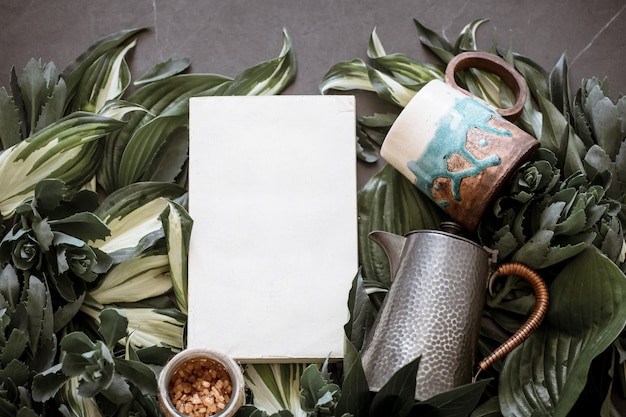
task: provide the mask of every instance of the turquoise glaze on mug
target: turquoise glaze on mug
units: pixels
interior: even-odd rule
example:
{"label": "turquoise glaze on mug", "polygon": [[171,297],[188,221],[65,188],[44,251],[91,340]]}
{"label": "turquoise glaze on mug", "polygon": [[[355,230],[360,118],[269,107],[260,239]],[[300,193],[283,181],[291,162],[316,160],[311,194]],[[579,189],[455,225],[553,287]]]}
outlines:
{"label": "turquoise glaze on mug", "polygon": [[[467,97],[455,98],[454,103],[449,112],[444,114],[436,124],[436,130],[433,138],[429,140],[423,154],[416,160],[412,160],[407,163],[407,167],[416,177],[415,185],[432,199],[436,201],[432,189],[439,190],[435,183],[435,179],[443,177],[451,180],[452,193],[456,200],[461,201],[460,189],[462,180],[467,177],[474,177],[489,167],[499,165],[501,161],[500,157],[494,153],[482,159],[478,159],[467,150],[465,142],[470,129],[475,128],[500,136],[511,137],[511,131],[504,129],[496,129],[486,123],[492,118],[503,119],[495,112],[481,102]],[[458,154],[470,163],[471,167],[461,171],[452,172],[448,170],[448,158],[454,154]],[[492,139],[481,138],[479,145],[483,147],[489,145],[489,140],[498,140],[492,135]],[[447,206],[451,203],[445,200],[437,201],[442,208]]]}

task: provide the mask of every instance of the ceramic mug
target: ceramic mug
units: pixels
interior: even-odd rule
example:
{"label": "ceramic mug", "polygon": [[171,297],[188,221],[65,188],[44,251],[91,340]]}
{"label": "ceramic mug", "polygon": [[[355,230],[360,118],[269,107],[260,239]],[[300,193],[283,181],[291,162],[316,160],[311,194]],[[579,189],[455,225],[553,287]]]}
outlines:
{"label": "ceramic mug", "polygon": [[[468,231],[473,232],[484,212],[513,172],[540,145],[537,140],[511,122],[521,114],[527,95],[527,89],[523,79],[512,66],[494,55],[478,52],[468,52],[457,55],[446,67],[446,82],[435,80],[428,83],[410,101],[391,127],[382,145],[381,156],[399,171]],[[516,104],[508,109],[496,109],[458,86],[454,79],[455,72],[469,68],[480,68],[498,75],[509,87],[516,97]]]}

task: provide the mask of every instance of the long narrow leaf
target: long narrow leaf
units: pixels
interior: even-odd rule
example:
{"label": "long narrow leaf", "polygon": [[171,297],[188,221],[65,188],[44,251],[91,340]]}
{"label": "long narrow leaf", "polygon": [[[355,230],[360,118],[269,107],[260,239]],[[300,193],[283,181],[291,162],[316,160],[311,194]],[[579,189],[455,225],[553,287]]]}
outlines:
{"label": "long narrow leaf", "polygon": [[0,154],[0,176],[4,179],[0,185],[0,212],[6,216],[11,215],[14,209],[21,203],[33,195],[35,184],[44,179],[54,177],[62,180],[67,184],[75,185],[77,178],[83,178],[85,170],[96,168],[99,162],[86,157],[94,156],[93,149],[82,148],[92,142],[119,128],[123,123],[116,120],[86,113],[74,113],[37,133],[32,137],[13,146]]}
{"label": "long narrow leaf", "polygon": [[162,214],[161,218],[163,223],[167,245],[171,280],[178,306],[182,312],[186,314],[188,305],[187,298],[187,257],[193,221],[187,211],[180,205],[172,201],[168,201],[168,207]]}
{"label": "long narrow leaf", "polygon": [[283,28],[283,45],[280,53],[277,58],[258,64],[244,71],[234,79],[232,83],[224,93],[224,95],[271,95],[280,93],[294,80],[296,71],[296,61],[291,40],[286,30]]}

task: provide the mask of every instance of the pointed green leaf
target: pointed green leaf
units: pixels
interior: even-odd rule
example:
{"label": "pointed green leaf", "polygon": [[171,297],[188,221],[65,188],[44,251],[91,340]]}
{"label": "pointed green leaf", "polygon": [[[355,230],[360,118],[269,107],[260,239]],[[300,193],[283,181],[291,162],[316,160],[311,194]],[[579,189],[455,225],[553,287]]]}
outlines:
{"label": "pointed green leaf", "polygon": [[294,80],[296,72],[296,59],[293,50],[291,40],[286,30],[283,28],[283,46],[278,57],[274,59],[260,63],[244,71],[236,77],[224,93],[224,95],[269,95],[278,94],[284,90]]}
{"label": "pointed green leaf", "polygon": [[454,50],[460,52],[469,51],[473,51],[477,50],[476,36],[476,32],[480,25],[484,23],[489,21],[489,19],[484,18],[482,19],[477,19],[471,22],[464,27],[461,31],[456,41],[454,46]]}
{"label": "pointed green leaf", "polygon": [[167,201],[163,199],[156,199],[149,201],[122,217],[108,217],[103,219],[111,232],[110,236],[107,239],[94,241],[92,246],[97,248],[111,256],[115,262],[121,262],[140,253],[153,245],[156,241],[164,236],[164,232],[160,220],[160,215],[167,206]]}
{"label": "pointed green leaf", "polygon": [[62,72],[61,77],[66,80],[68,101],[77,93],[78,86],[87,68],[93,64],[97,59],[108,51],[115,48],[123,44],[129,39],[145,29],[146,28],[134,28],[113,33],[102,38],[93,44],[71,63],[66,66]]}
{"label": "pointed green leaf", "polygon": [[442,415],[449,417],[465,417],[474,409],[480,400],[483,393],[487,386],[491,381],[491,379],[486,379],[458,387],[432,397],[422,402],[422,403],[433,406],[437,409],[422,415],[425,417],[434,417]]}
{"label": "pointed green leaf", "polygon": [[157,379],[153,370],[145,364],[139,361],[125,360],[115,358],[115,370],[123,377],[139,388],[144,395],[157,395]]}
{"label": "pointed green leaf", "polygon": [[[167,78],[145,85],[137,90],[127,98],[128,102],[146,110],[146,112],[133,112],[123,128],[109,137],[105,143],[105,151],[103,162],[98,169],[98,181],[108,193],[120,188],[120,169],[122,157],[126,159],[125,176],[135,170],[132,166],[132,161],[140,161],[144,158],[151,162],[154,157],[154,153],[145,158],[140,154],[135,156],[134,151],[126,152],[126,147],[138,130],[159,115],[184,118],[188,111],[189,98],[193,96],[201,96],[214,95],[222,92],[226,86],[232,82],[230,78],[214,74],[183,74]],[[148,147],[156,152],[163,139],[162,137],[153,138],[147,137],[150,141]],[[169,127],[167,123],[158,122],[154,127],[156,130]],[[134,146],[136,151],[141,152],[143,144],[137,142]],[[149,130],[141,135],[149,134]]]}
{"label": "pointed green leaf", "polygon": [[340,416],[348,413],[355,417],[362,417],[369,416],[370,403],[370,396],[369,387],[362,365],[360,355],[359,354],[349,368],[344,368],[345,376],[342,386],[342,395],[336,407],[335,415]]}
{"label": "pointed green leaf", "polygon": [[76,183],[83,180],[85,173],[97,167],[99,161],[90,159],[96,156],[97,148],[87,146],[92,142],[119,128],[122,123],[116,120],[85,113],[75,113],[58,121],[38,132],[30,138],[15,145],[0,154],[0,176],[4,179],[0,185],[0,212],[6,216],[11,215],[17,206],[27,199],[32,198],[36,184],[46,178],[58,178],[70,186],[84,185]]}
{"label": "pointed green leaf", "polygon": [[53,91],[42,108],[36,124],[31,134],[39,131],[55,122],[63,118],[66,100],[66,85],[63,79],[60,79],[53,89]]}
{"label": "pointed green leaf", "polygon": [[535,415],[540,412],[546,415],[566,416],[583,390],[592,360],[609,346],[621,332],[626,320],[626,305],[623,301],[626,296],[626,276],[607,258],[592,246],[566,264],[549,289],[551,295],[550,308],[540,327],[519,347],[508,355],[499,383],[500,403],[503,415],[520,417]]}
{"label": "pointed green leaf", "polygon": [[42,66],[40,61],[37,61],[31,58],[25,67],[20,82],[20,89],[25,106],[26,113],[28,118],[27,121],[31,133],[34,132],[42,109],[58,80],[58,75],[53,63],[49,63]]}
{"label": "pointed green leaf", "polygon": [[49,369],[36,375],[33,380],[32,394],[35,401],[44,402],[53,397],[69,378],[61,371],[61,364],[57,364]]}
{"label": "pointed green leaf", "polygon": [[570,117],[571,112],[570,107],[571,100],[569,94],[570,89],[569,86],[569,82],[568,65],[566,56],[563,54],[551,72],[549,77],[550,91],[550,98],[553,103],[565,117]]}
{"label": "pointed green leaf", "polygon": [[375,91],[371,83],[368,74],[368,66],[360,59],[356,59],[348,62],[340,62],[333,65],[320,81],[319,89],[322,94],[326,94],[331,90],[336,90],[347,91],[352,90]]}
{"label": "pointed green leaf", "polygon": [[415,403],[416,377],[418,370],[421,356],[419,356],[401,368],[393,374],[389,380],[374,397],[371,404],[370,413],[371,417],[382,415],[400,417],[406,416]]}
{"label": "pointed green leaf", "polygon": [[187,126],[180,126],[170,134],[159,149],[151,163],[144,171],[142,181],[154,181],[159,182],[174,183],[179,175],[180,176],[188,162],[189,144],[189,131]]}
{"label": "pointed green leaf", "polygon": [[104,308],[100,314],[100,324],[98,329],[104,340],[108,348],[113,348],[117,341],[127,336],[128,321],[123,311],[115,308]]}
{"label": "pointed green leaf", "polygon": [[119,172],[118,185],[123,186],[136,182],[145,172],[153,161],[159,150],[172,132],[184,125],[188,124],[188,109],[186,108],[158,116],[136,130],[130,138],[121,158]]}
{"label": "pointed green leaf", "polygon": [[28,316],[29,327],[28,330],[30,347],[35,353],[37,351],[42,330],[47,298],[47,290],[45,284],[35,276],[31,275],[28,280],[27,297],[25,302]]}
{"label": "pointed green leaf", "polygon": [[18,143],[22,140],[20,125],[21,121],[20,120],[19,112],[16,106],[14,99],[9,95],[3,86],[0,90],[0,142],[2,146],[2,149],[6,149]]}
{"label": "pointed green leaf", "polygon": [[83,212],[79,213],[73,214],[62,219],[49,221],[49,224],[57,231],[63,232],[85,241],[103,239],[110,235],[109,229],[107,227],[97,216],[90,212]]}
{"label": "pointed green leaf", "polygon": [[446,64],[455,56],[454,49],[452,45],[445,39],[430,29],[420,23],[417,19],[413,19],[419,33],[419,39],[422,44],[427,47]]}
{"label": "pointed green leaf", "polygon": [[167,78],[171,76],[179,74],[188,69],[191,63],[191,59],[187,57],[181,57],[177,58],[171,58],[152,67],[144,74],[133,82],[135,86],[141,85]]}
{"label": "pointed green leaf", "polygon": [[171,279],[178,306],[182,312],[186,314],[188,305],[187,300],[187,257],[193,222],[187,211],[180,205],[172,201],[168,201],[168,206],[161,215],[167,244]]}
{"label": "pointed green leaf", "polygon": [[169,272],[169,260],[166,254],[153,253],[155,254],[140,254],[116,265],[99,280],[99,284],[97,288],[89,292],[90,296],[99,303],[104,305],[128,302],[135,302],[165,294],[172,289],[172,282]]}
{"label": "pointed green leaf", "polygon": [[132,40],[120,45],[107,51],[100,56],[90,65],[85,70],[76,89],[76,94],[72,101],[72,110],[80,110],[98,113],[104,107],[106,102],[110,100],[116,100],[120,98],[126,90],[130,83],[131,74],[125,59],[126,53],[135,46],[137,40]]}

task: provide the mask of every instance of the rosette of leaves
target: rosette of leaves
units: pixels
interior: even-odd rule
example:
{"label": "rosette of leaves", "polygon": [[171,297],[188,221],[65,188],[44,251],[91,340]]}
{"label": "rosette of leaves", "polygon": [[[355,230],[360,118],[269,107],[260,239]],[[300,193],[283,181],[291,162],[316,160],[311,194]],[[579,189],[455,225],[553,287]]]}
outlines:
{"label": "rosette of leaves", "polygon": [[[488,375],[496,377],[496,387],[490,388],[490,398],[474,410],[472,416],[495,415],[515,416],[546,415],[565,415],[572,410],[583,410],[586,415],[610,415],[612,406],[610,397],[613,359],[623,361],[623,339],[618,338],[626,322],[623,225],[626,189],[624,185],[626,99],[610,100],[607,81],[584,80],[572,100],[569,88],[567,62],[564,55],[550,72],[533,61],[510,50],[500,50],[495,44],[488,50],[513,64],[526,81],[530,94],[517,124],[540,141],[540,149],[513,176],[508,186],[481,221],[477,237],[483,245],[499,249],[500,260],[520,260],[535,267],[548,283],[552,297],[548,313],[539,329],[501,363],[496,364]],[[385,230],[399,235],[413,229],[437,229],[441,214],[409,184],[387,164],[359,192],[359,258],[362,265],[362,274],[351,294],[352,325],[346,327],[346,334],[354,349],[347,349],[344,365],[358,364],[358,351],[386,287],[390,285],[386,259],[368,242],[367,235],[371,230]],[[500,328],[484,327],[479,346],[480,353],[487,354],[517,329],[532,309],[534,302],[529,286],[512,277],[501,281],[487,303],[484,315],[496,321]],[[479,19],[467,25],[453,43],[415,20],[421,43],[437,56],[444,65],[460,52],[478,50],[474,33],[487,19]],[[512,94],[497,77],[482,70],[470,69],[456,74],[458,84],[496,107],[510,107],[513,101]],[[335,65],[322,80],[321,89],[358,89],[380,92],[372,87],[376,79],[360,59]],[[389,86],[379,97],[401,108],[408,95],[400,83],[377,83],[378,88]],[[362,378],[349,378],[346,373],[342,387],[342,397],[352,390],[367,390]],[[376,62],[380,58],[370,51],[381,42],[373,31],[367,52],[379,72],[394,64]],[[380,123],[371,145],[382,142],[386,128]],[[618,380],[626,380],[623,365]],[[391,62],[396,54],[387,54],[386,58]],[[396,66],[408,60],[399,58]],[[392,122],[395,113],[385,117]],[[354,405],[358,415],[363,411]]]}
{"label": "rosette of leaves", "polygon": [[82,302],[86,291],[102,273],[107,272],[113,261],[107,254],[87,244],[89,240],[104,239],[109,233],[108,227],[91,212],[97,207],[98,199],[96,194],[87,190],[68,196],[67,189],[61,180],[49,179],[37,184],[33,201],[17,207],[13,225],[0,242],[0,266],[4,268],[9,264],[23,281],[34,275],[44,282],[49,292],[55,314],[55,331],[59,330],[68,323]]}

